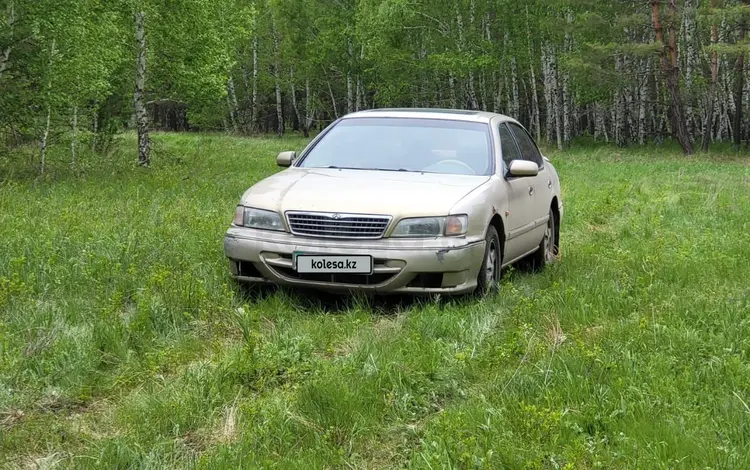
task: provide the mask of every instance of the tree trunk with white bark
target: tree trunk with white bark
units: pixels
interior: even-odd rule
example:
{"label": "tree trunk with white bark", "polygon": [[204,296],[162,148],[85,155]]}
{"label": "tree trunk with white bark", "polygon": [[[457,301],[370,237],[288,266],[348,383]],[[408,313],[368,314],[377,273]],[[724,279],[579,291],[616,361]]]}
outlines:
{"label": "tree trunk with white bark", "polygon": [[315,111],[312,106],[312,96],[310,83],[309,79],[305,81],[305,115],[303,125],[303,133],[304,137],[309,137],[309,131],[314,121]]}
{"label": "tree trunk with white bark", "polygon": [[250,115],[251,129],[253,132],[257,131],[258,125],[258,76],[259,72],[258,67],[258,38],[257,27],[253,37],[252,48],[252,80],[251,117]]}
{"label": "tree trunk with white bark", "polygon": [[71,121],[71,160],[71,167],[75,168],[77,161],[77,150],[78,116],[78,106],[74,105],[73,110]]}
{"label": "tree trunk with white bark", "polygon": [[234,83],[233,78],[230,76],[227,81],[227,102],[229,114],[233,132],[236,134],[239,133],[238,112],[238,105]]}
{"label": "tree trunk with white bark", "polygon": [[[744,84],[744,65],[745,53],[741,52],[736,60],[735,67],[734,109],[735,107],[732,126],[733,130],[733,138],[734,146],[739,149],[743,138],[743,106]],[[739,32],[738,43],[744,43],[747,33],[748,26],[747,19],[743,17],[739,25]],[[743,0],[742,4],[748,4],[748,0]]]}
{"label": "tree trunk with white bark", "polygon": [[[560,73],[558,68],[558,77],[562,74],[561,83],[562,113],[563,119],[563,143],[566,147],[570,144],[572,131],[571,125],[572,103],[570,91],[570,78],[567,70]],[[572,9],[568,9],[566,13],[566,20],[568,27],[565,34],[564,51],[569,54],[573,48],[573,39],[570,30],[574,20]]]}
{"label": "tree trunk with white bark", "polygon": [[[706,98],[707,104],[704,119],[703,132],[701,148],[702,152],[708,151],[713,131],[714,123],[715,104],[718,79],[718,68],[719,64],[717,51],[713,50],[711,53],[711,75],[710,84]],[[714,46],[718,41],[718,30],[717,25],[714,21],[711,26],[711,42]],[[716,0],[711,0],[711,7],[716,8]]]}
{"label": "tree trunk with white bark", "polygon": [[[14,1],[10,0],[6,7],[6,27],[9,33],[9,37],[13,40],[15,25],[17,20]],[[5,71],[9,68],[11,55],[13,48],[12,42],[4,48],[0,54],[0,79],[1,79]]]}
{"label": "tree trunk with white bark", "polygon": [[554,129],[555,125],[554,112],[553,89],[553,82],[550,64],[550,59],[551,53],[549,44],[545,43],[542,47],[541,61],[542,63],[542,73],[544,85],[544,92],[546,116],[546,138],[548,143],[551,143],[554,137]]}
{"label": "tree trunk with white bark", "polygon": [[296,85],[294,69],[294,65],[290,65],[290,91],[292,103],[292,107],[295,113],[298,125],[304,128],[304,125],[300,110],[299,109],[296,94]]}
{"label": "tree trunk with white bark", "polygon": [[274,56],[273,71],[275,83],[276,110],[277,122],[277,135],[280,137],[284,136],[285,128],[283,110],[280,70],[280,53],[279,38],[275,23],[275,19],[272,19],[272,32],[274,52]]}
{"label": "tree trunk with white bark", "polygon": [[511,56],[510,64],[511,66],[512,100],[512,115],[515,119],[519,119],[520,109],[519,87],[518,82],[518,75],[515,56]]}
{"label": "tree trunk with white bark", "polygon": [[354,110],[354,85],[352,77],[353,51],[353,46],[351,38],[348,38],[347,42],[348,58],[348,66],[346,79],[347,85],[347,113],[352,113]]}
{"label": "tree trunk with white bark", "polygon": [[640,67],[641,73],[638,80],[638,93],[639,97],[638,112],[638,140],[640,145],[644,145],[646,142],[647,110],[648,106],[648,79],[651,75],[651,58],[640,59]]}
{"label": "tree trunk with white bark", "polygon": [[339,116],[337,108],[337,105],[334,92],[333,91],[330,80],[327,80],[327,86],[329,91],[329,95],[330,95],[333,112],[335,119],[338,119]]}
{"label": "tree trunk with white bark", "polygon": [[148,116],[144,100],[147,65],[147,45],[145,29],[145,12],[137,12],[135,15],[135,34],[137,46],[136,65],[136,75],[134,97],[134,107],[138,138],[138,164],[145,167],[150,166],[150,157],[151,143],[149,133],[149,123]]}

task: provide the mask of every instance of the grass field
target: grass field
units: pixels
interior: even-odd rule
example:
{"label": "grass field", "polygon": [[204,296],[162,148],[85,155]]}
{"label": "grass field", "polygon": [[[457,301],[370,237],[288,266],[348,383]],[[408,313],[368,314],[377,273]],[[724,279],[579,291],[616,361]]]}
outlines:
{"label": "grass field", "polygon": [[29,179],[20,171],[0,182],[0,467],[17,468],[448,468],[655,468],[750,468],[750,161],[716,156],[684,158],[670,150],[594,148],[550,155],[560,172],[565,202],[561,262],[537,275],[510,269],[497,293],[484,299],[373,300],[348,298],[335,301],[278,289],[248,298],[231,282],[222,250],[222,237],[242,190],[273,171],[276,151],[303,147],[303,139],[249,139],[194,135],[157,135],[155,163],[150,171],[133,167],[133,136],[125,136],[125,146],[77,176],[53,161],[48,181]]}

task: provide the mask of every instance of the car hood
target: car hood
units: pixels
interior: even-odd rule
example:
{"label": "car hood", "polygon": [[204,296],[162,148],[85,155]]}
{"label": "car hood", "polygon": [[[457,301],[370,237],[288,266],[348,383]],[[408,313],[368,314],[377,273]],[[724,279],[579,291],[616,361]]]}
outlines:
{"label": "car hood", "polygon": [[291,168],[263,180],[246,191],[242,198],[243,205],[282,212],[291,211],[314,211],[389,215],[399,218],[415,216],[447,215],[455,204],[474,189],[488,181],[490,177],[422,173],[358,170],[316,169]]}

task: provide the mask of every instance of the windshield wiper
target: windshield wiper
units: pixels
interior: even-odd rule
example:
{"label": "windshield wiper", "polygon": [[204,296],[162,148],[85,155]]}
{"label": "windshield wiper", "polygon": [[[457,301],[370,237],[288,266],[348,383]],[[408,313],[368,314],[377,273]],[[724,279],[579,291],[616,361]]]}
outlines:
{"label": "windshield wiper", "polygon": [[411,170],[403,168],[394,169],[371,167],[342,167],[331,165],[325,168],[332,169],[337,169],[341,170],[344,169],[351,170],[374,171],[382,171],[403,172],[422,172],[419,170]]}

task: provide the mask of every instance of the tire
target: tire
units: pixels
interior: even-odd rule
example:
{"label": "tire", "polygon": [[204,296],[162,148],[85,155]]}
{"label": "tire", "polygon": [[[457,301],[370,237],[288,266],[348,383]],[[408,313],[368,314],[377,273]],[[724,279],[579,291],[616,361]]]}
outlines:
{"label": "tire", "polygon": [[496,288],[498,282],[500,277],[500,272],[502,264],[502,248],[500,242],[500,238],[494,226],[490,225],[487,231],[485,252],[479,274],[477,280],[477,287],[474,293],[481,294],[485,294]]}
{"label": "tire", "polygon": [[530,256],[530,263],[533,269],[540,270],[549,265],[553,264],[556,260],[559,253],[559,231],[558,222],[554,211],[550,208],[548,220],[544,236],[540,243],[539,248]]}

